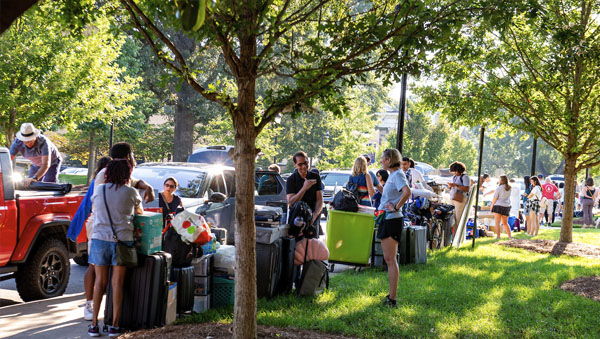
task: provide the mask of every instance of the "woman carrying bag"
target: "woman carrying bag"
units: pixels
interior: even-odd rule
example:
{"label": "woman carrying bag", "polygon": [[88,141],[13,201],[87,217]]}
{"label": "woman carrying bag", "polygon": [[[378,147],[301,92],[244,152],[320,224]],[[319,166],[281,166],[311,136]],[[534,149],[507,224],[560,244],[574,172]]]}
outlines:
{"label": "woman carrying bag", "polygon": [[348,182],[349,183],[348,187],[352,186],[356,186],[356,192],[358,193],[360,200],[360,205],[368,206],[372,206],[371,201],[371,197],[375,196],[375,191],[372,176],[368,173],[367,160],[363,156],[359,156],[355,160],[351,175]]}
{"label": "woman carrying bag", "polygon": [[527,234],[531,236],[537,236],[539,229],[540,223],[538,215],[540,208],[540,201],[542,197],[542,193],[541,186],[540,182],[537,176],[532,176],[530,179],[531,186],[531,190],[527,197],[528,201],[527,200],[528,205],[527,210],[529,210],[529,221],[531,225],[527,224]]}
{"label": "woman carrying bag", "polygon": [[93,310],[93,318],[88,330],[90,336],[100,336],[98,325],[98,315],[103,295],[108,281],[109,266],[113,267],[112,281],[113,301],[113,324],[109,328],[109,336],[115,336],[122,333],[119,323],[123,293],[123,285],[127,267],[137,264],[137,257],[133,243],[133,221],[134,214],[142,214],[141,198],[136,189],[128,186],[132,169],[128,161],[124,159],[110,161],[106,168],[105,177],[105,183],[98,186],[95,190],[92,200],[94,207],[94,224],[91,236],[91,244],[89,262],[95,265],[96,276],[94,289]]}
{"label": "woman carrying bag", "polygon": [[583,224],[582,228],[592,227],[594,223],[593,216],[593,208],[597,199],[598,193],[594,186],[594,182],[592,178],[587,178],[585,182],[585,186],[582,190],[583,196],[581,200],[582,202],[583,220]]}

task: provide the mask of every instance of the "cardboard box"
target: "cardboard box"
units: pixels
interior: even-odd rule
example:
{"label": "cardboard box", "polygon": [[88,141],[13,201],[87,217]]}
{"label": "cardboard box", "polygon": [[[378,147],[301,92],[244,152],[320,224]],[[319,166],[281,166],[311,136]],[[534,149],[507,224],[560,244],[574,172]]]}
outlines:
{"label": "cardboard box", "polygon": [[162,213],[145,212],[141,215],[136,215],[133,220],[134,226],[134,239],[135,237],[137,251],[142,254],[149,255],[162,250],[162,234],[163,224]]}
{"label": "cardboard box", "polygon": [[268,227],[264,227],[256,226],[256,242],[264,244],[270,244],[274,242],[279,238],[287,236],[289,229],[289,225],[281,225],[275,228]]}
{"label": "cardboard box", "polygon": [[194,305],[192,311],[194,313],[202,313],[210,309],[210,303],[211,297],[210,295],[207,295],[203,296],[194,296]]}
{"label": "cardboard box", "polygon": [[176,314],[177,308],[177,282],[170,282],[169,289],[167,299],[167,306],[165,324],[168,325],[172,323],[176,320],[177,312]]}

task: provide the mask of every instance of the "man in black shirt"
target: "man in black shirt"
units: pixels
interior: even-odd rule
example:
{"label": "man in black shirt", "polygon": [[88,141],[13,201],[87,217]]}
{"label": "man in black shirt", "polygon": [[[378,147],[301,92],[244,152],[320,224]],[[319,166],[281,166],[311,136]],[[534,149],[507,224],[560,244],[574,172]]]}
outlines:
{"label": "man in black shirt", "polygon": [[297,201],[303,201],[307,203],[313,212],[313,217],[312,224],[318,226],[319,234],[322,234],[320,227],[320,216],[323,205],[322,186],[320,175],[309,170],[308,156],[302,150],[294,154],[293,159],[295,170],[291,176],[287,179],[286,186],[287,198],[288,204],[291,208]]}

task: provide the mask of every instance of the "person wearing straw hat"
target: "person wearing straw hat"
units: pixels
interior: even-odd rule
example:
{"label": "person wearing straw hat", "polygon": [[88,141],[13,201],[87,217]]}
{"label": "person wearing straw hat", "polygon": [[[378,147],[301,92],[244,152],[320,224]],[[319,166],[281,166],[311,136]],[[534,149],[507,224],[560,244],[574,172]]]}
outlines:
{"label": "person wearing straw hat", "polygon": [[23,157],[31,161],[32,164],[28,173],[28,177],[25,181],[25,185],[28,186],[34,181],[50,182],[54,183],[58,182],[58,173],[62,160],[61,156],[56,146],[45,136],[41,134],[40,130],[35,128],[33,124],[24,122],[21,126],[20,131],[16,133],[16,138],[10,148],[11,161],[15,158],[18,153],[21,153]]}

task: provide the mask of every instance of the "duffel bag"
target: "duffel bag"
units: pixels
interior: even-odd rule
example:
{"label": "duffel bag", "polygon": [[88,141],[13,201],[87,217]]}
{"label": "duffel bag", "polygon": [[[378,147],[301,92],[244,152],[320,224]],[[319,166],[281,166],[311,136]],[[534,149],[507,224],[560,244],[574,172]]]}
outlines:
{"label": "duffel bag", "polygon": [[345,188],[343,188],[335,194],[333,201],[333,207],[337,210],[353,212],[357,212],[359,208],[359,201],[353,193]]}

